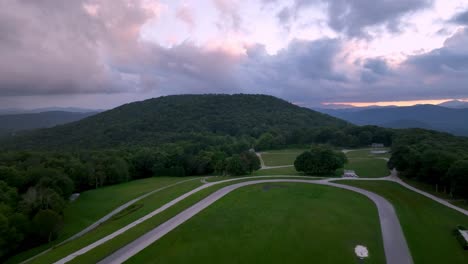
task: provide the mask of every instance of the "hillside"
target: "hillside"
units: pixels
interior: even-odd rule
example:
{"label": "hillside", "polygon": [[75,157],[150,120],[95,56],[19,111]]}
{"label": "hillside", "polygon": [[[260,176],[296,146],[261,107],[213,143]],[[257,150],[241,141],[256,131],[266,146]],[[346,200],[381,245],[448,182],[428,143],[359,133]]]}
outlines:
{"label": "hillside", "polygon": [[34,113],[20,114],[16,114],[0,115],[0,135],[13,133],[24,130],[28,130],[40,128],[49,128],[58,125],[74,122],[93,115],[97,112],[91,112],[83,113],[75,112],[53,111],[47,111],[49,112]]}
{"label": "hillside", "polygon": [[184,140],[196,140],[196,136],[214,135],[239,137],[244,136],[258,137],[264,132],[276,132],[283,134],[304,129],[312,129],[322,127],[340,128],[350,126],[347,122],[304,108],[297,106],[275,97],[262,95],[179,95],[156,98],[124,105],[119,107],[87,118],[77,122],[47,129],[24,133],[8,138],[3,145],[9,149],[39,149],[108,148],[122,146],[149,146]]}
{"label": "hillside", "polygon": [[392,128],[420,128],[438,130],[436,131],[446,132],[461,136],[468,136],[468,109],[455,109],[432,105],[416,105],[418,106],[404,107],[382,108],[365,109],[357,111],[354,109],[322,109],[320,111],[345,120],[358,125],[374,125]]}

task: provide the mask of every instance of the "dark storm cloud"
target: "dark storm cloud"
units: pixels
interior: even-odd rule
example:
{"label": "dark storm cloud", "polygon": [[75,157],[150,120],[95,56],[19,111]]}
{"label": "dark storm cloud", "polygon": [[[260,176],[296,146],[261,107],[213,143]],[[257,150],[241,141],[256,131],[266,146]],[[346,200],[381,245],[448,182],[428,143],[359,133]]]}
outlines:
{"label": "dark storm cloud", "polygon": [[446,75],[450,76],[450,74],[466,74],[468,77],[468,49],[467,45],[468,41],[468,27],[460,30],[453,36],[445,41],[444,47],[432,51],[428,53],[408,58],[406,65],[413,67],[422,73],[427,74],[432,76],[437,75]]}
{"label": "dark storm cloud", "polygon": [[322,39],[315,41],[305,41],[295,40],[286,48],[274,55],[267,54],[264,47],[259,45],[250,48],[248,52],[248,56],[240,65],[238,71],[238,78],[243,87],[248,87],[248,91],[256,93],[265,93],[286,98],[293,101],[304,100],[317,103],[321,100],[333,97],[340,93],[340,88],[349,83],[346,74],[335,68],[336,60],[340,59],[339,53],[342,47],[341,41],[337,39]]}
{"label": "dark storm cloud", "polygon": [[[369,27],[376,26],[383,26],[388,30],[392,32],[400,31],[401,22],[401,18],[405,15],[431,6],[433,0],[394,0],[390,1],[386,0],[295,0],[293,6],[289,8],[283,8],[278,15],[280,23],[284,23],[286,17],[289,19],[292,15],[285,16],[285,10],[294,10],[297,15],[302,9],[319,4],[326,4],[327,8],[328,25],[336,31],[352,37],[369,37],[365,30]],[[273,1],[263,1],[269,3]]]}
{"label": "dark storm cloud", "polygon": [[[106,92],[118,92],[126,89],[125,78],[118,73],[110,71],[107,62],[112,61],[125,61],[135,50],[138,33],[138,27],[151,16],[148,10],[142,8],[137,5],[129,5],[123,0],[114,1],[106,0],[87,1],[83,0],[69,1],[54,0],[40,1],[26,0],[22,1],[0,1],[0,58],[0,95],[64,94]],[[93,15],[93,9],[97,7],[99,12]],[[85,7],[89,7],[91,11],[87,11]]]}
{"label": "dark storm cloud", "polygon": [[[251,45],[246,47],[246,54],[234,54],[222,48],[207,48],[187,41],[169,48],[139,40],[139,28],[156,14],[139,4],[130,5],[124,0],[80,0],[65,2],[60,0],[28,1],[0,1],[0,104],[14,95],[41,95],[50,98],[82,95],[88,99],[95,94],[96,101],[102,101],[105,93],[119,103],[151,96],[186,93],[264,93],[282,97],[291,101],[315,104],[326,101],[370,101],[422,99],[456,97],[468,97],[468,29],[463,29],[447,40],[442,48],[427,53],[409,57],[406,61],[396,65],[388,62],[383,58],[369,58],[351,62],[348,44],[352,45],[348,37],[313,40],[294,40],[276,54],[268,54],[263,45]],[[427,6],[428,1],[338,0],[330,2],[328,8],[329,23],[334,29],[352,36],[363,35],[367,27],[377,25],[398,28],[399,17]],[[229,25],[236,28],[237,14],[225,6],[233,1],[218,0],[220,12],[232,12]],[[288,11],[280,16],[285,22],[294,19],[294,10],[286,7]],[[322,0],[307,1],[295,1],[298,9]],[[262,0],[273,5],[276,0]]]}
{"label": "dark storm cloud", "polygon": [[462,25],[467,25],[468,27],[468,10],[459,13],[454,16],[450,21],[450,22]]}

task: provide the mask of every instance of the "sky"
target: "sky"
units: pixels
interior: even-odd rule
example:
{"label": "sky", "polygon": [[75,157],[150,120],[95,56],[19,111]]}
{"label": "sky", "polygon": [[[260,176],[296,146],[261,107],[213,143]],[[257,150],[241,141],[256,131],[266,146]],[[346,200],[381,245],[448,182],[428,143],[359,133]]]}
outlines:
{"label": "sky", "polygon": [[130,102],[172,94],[237,93],[270,94],[303,106],[316,107],[343,104],[362,106],[377,104],[382,105],[409,105],[423,103],[438,103],[453,99],[468,100],[468,2],[464,0],[213,0],[41,0],[0,0],[0,108],[80,107],[106,109]]}

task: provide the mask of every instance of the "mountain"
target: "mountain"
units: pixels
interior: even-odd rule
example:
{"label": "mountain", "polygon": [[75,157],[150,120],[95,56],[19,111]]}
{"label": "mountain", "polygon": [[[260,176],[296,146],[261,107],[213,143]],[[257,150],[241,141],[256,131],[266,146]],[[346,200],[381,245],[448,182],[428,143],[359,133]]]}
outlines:
{"label": "mountain", "polygon": [[53,111],[49,112],[34,113],[22,114],[18,114],[0,115],[0,135],[9,134],[24,130],[28,130],[42,128],[47,128],[59,125],[77,121],[90,116],[91,116],[97,113],[93,112],[81,113],[74,112]]}
{"label": "mountain", "polygon": [[449,101],[439,104],[439,106],[450,108],[468,108],[468,102],[457,100],[451,100],[453,101]]}
{"label": "mountain", "polygon": [[309,109],[300,107],[275,97],[263,95],[177,95],[156,98],[124,105],[95,115],[73,123],[26,133],[21,133],[0,143],[7,148],[14,149],[35,149],[88,148],[92,149],[103,148],[143,146],[156,146],[161,144],[194,139],[207,136],[231,136],[236,137],[249,136],[257,138],[265,132],[273,132],[277,134],[286,134],[292,131],[303,131],[323,127],[340,128],[350,126],[349,123]]}
{"label": "mountain", "polygon": [[468,136],[468,109],[455,109],[432,105],[415,105],[417,106],[404,107],[382,108],[368,109],[357,111],[354,109],[320,109],[319,111],[348,121],[358,125],[374,125],[392,128],[419,128],[430,129],[450,133],[461,136]]}
{"label": "mountain", "polygon": [[105,111],[101,109],[89,109],[85,108],[69,107],[47,107],[45,108],[28,109],[14,108],[4,108],[0,109],[0,115],[13,114],[27,114],[34,113],[53,112],[63,112],[84,113],[95,113]]}

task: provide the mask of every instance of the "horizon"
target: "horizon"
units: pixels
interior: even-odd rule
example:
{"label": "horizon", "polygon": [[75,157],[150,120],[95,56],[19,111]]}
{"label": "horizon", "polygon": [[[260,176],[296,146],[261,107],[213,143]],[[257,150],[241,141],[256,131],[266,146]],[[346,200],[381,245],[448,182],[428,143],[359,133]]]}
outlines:
{"label": "horizon", "polygon": [[174,1],[154,0],[127,1],[82,0],[66,5],[57,0],[45,2],[4,2],[0,12],[5,26],[0,29],[5,40],[0,43],[0,105],[5,108],[23,108],[68,107],[110,109],[123,104],[161,96],[178,94],[233,93],[267,94],[310,107],[333,105],[370,106],[406,106],[424,103],[436,104],[452,100],[468,101],[468,48],[468,3],[462,0],[446,1],[442,0],[382,1],[276,0],[239,1],[233,0]]}

